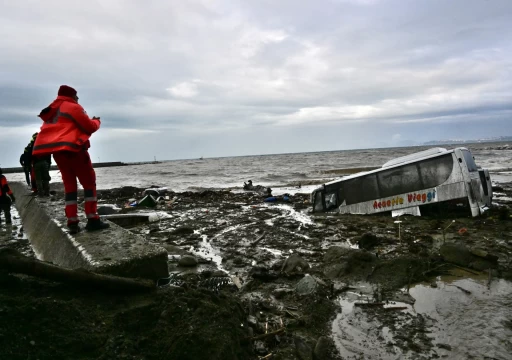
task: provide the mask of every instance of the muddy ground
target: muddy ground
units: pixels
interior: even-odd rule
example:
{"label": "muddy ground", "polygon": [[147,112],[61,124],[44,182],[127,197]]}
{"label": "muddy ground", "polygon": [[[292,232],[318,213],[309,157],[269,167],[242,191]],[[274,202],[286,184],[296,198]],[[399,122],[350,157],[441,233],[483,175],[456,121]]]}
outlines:
{"label": "muddy ground", "polygon": [[[309,194],[293,194],[288,202],[264,203],[262,194],[239,191],[214,191],[171,193],[155,208],[129,207],[129,199],[142,199],[142,189],[127,188],[99,191],[100,204],[116,204],[123,213],[156,211],[161,220],[149,223],[124,225],[147,240],[168,249],[171,278],[159,280],[160,287],[155,293],[143,295],[108,294],[9,274],[0,274],[0,359],[336,359],[340,357],[332,339],[332,321],[340,311],[339,296],[363,283],[369,286],[361,301],[369,315],[377,317],[391,328],[397,327],[397,335],[391,345],[400,351],[417,354],[419,358],[435,358],[449,351],[444,344],[434,343],[424,330],[429,320],[418,316],[401,326],[394,326],[408,314],[385,310],[378,304],[412,301],[406,290],[413,284],[430,280],[453,269],[487,275],[492,279],[500,278],[512,279],[512,222],[510,216],[512,184],[501,184],[497,190],[496,205],[481,218],[470,218],[468,210],[450,211],[438,209],[423,217],[402,217],[400,225],[388,214],[369,216],[326,214],[315,215],[310,213]],[[8,228],[4,225],[0,239],[2,246],[12,247],[30,256],[31,252],[20,225]],[[62,195],[57,187],[56,199]]]}

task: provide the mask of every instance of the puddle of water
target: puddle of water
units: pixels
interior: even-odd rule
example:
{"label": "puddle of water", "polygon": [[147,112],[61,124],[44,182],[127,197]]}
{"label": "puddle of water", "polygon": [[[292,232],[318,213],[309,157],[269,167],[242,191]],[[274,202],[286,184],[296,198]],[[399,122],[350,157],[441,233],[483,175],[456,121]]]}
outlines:
{"label": "puddle of water", "polygon": [[312,225],[313,223],[311,217],[301,212],[297,211],[290,206],[289,205],[281,204],[274,204],[272,205],[266,205],[268,206],[272,206],[273,208],[277,208],[285,212],[282,216],[283,217],[289,218],[294,220],[302,224],[303,225]]}
{"label": "puddle of water", "polygon": [[265,247],[261,247],[262,250],[265,250],[271,253],[275,256],[282,256],[282,251],[270,248]]}
{"label": "puddle of water", "polygon": [[189,251],[194,254],[201,257],[212,260],[217,266],[220,270],[224,270],[222,266],[222,258],[219,250],[214,248],[208,240],[208,235],[201,235],[202,240],[199,244],[199,249],[195,250],[192,246]]}
{"label": "puddle of water", "polygon": [[[450,358],[457,359],[481,358],[500,359],[510,359],[512,355],[512,283],[501,279],[493,280],[488,288],[487,283],[487,277],[462,279],[458,278],[438,280],[436,289],[420,284],[411,289],[410,293],[416,300],[414,307],[418,313],[425,314],[437,321],[436,329],[433,333],[436,342],[451,345]],[[461,288],[471,292],[470,294],[465,293]]]}
{"label": "puddle of water", "polygon": [[2,211],[2,215],[0,227],[0,246],[6,246],[10,248],[14,249],[18,251],[24,255],[31,257],[35,257],[35,255],[27,236],[23,229],[21,219],[17,210],[13,205],[11,208],[11,214],[12,224],[6,224],[5,221],[4,214]]}
{"label": "puddle of water", "polygon": [[[460,278],[459,276],[437,278],[435,289],[428,284],[418,284],[410,289],[410,295],[416,300],[413,306],[400,302],[396,302],[379,307],[358,307],[353,304],[364,302],[372,298],[372,287],[367,285],[359,286],[356,291],[346,292],[340,300],[342,311],[332,324],[333,338],[340,353],[344,359],[405,359],[432,358],[444,356],[450,359],[511,359],[512,349],[512,283],[501,279],[494,280],[487,287],[487,277]],[[387,306],[396,308],[386,310]]]}

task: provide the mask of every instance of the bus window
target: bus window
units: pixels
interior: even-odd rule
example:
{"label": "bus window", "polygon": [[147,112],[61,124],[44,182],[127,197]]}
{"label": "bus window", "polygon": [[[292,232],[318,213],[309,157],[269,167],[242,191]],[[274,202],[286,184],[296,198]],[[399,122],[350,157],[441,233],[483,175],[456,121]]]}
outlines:
{"label": "bus window", "polygon": [[376,174],[372,174],[345,181],[345,185],[350,191],[345,194],[346,198],[346,204],[349,205],[358,203],[366,201],[374,200],[379,198],[379,191]]}
{"label": "bus window", "polygon": [[349,191],[345,191],[346,205],[349,205],[361,202],[363,198],[363,193],[361,189],[361,182],[362,184],[361,178],[356,178],[345,181],[344,187]]}
{"label": "bus window", "polygon": [[477,166],[471,154],[468,150],[462,150],[462,153],[468,169],[470,171],[468,172],[473,172],[478,171]]}
{"label": "bus window", "polygon": [[326,193],[325,196],[325,200],[326,210],[330,210],[337,207],[337,197],[336,192],[332,192],[330,193]]}
{"label": "bus window", "polygon": [[379,190],[378,185],[377,178],[376,174],[373,174],[362,177],[361,187],[363,188],[362,195],[363,199],[360,201],[365,201],[374,200],[379,198]]}
{"label": "bus window", "polygon": [[482,186],[483,191],[485,196],[488,196],[489,194],[487,180],[484,171],[482,170],[483,171],[479,171],[479,174]]}
{"label": "bus window", "polygon": [[420,190],[425,188],[419,175],[417,164],[410,164],[399,167],[383,171],[378,173],[379,188],[381,197],[391,197],[400,194]]}
{"label": "bus window", "polygon": [[425,188],[430,188],[435,187],[443,183],[448,179],[452,172],[453,168],[453,158],[451,154],[443,156],[425,160],[418,163],[423,184]]}

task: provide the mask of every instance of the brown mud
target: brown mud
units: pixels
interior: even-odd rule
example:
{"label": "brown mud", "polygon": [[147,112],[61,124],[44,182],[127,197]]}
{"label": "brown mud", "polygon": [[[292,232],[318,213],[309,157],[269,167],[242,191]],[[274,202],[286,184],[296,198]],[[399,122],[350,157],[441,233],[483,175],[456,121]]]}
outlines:
{"label": "brown mud", "polygon": [[[435,212],[426,217],[400,217],[400,233],[396,219],[389,215],[365,216],[330,214],[313,215],[309,211],[309,194],[293,194],[288,202],[263,203],[264,195],[248,192],[216,191],[168,193],[169,198],[155,208],[145,209],[127,206],[129,198],[141,199],[142,189],[126,188],[99,191],[100,203],[115,204],[122,209],[120,213],[157,212],[160,220],[148,223],[125,224],[130,230],[143,236],[147,242],[160,245],[168,249],[170,278],[159,281],[160,287],[154,294],[133,296],[113,296],[19,276],[0,274],[0,358],[13,359],[261,359],[336,359],[341,357],[332,338],[332,322],[341,312],[340,297],[352,292],[357,295],[358,302],[371,303],[363,309],[367,316],[378,318],[382,326],[396,330],[394,345],[397,351],[408,351],[426,358],[435,357],[437,346],[424,332],[430,321],[427,317],[409,315],[402,309],[385,310],[378,303],[407,303],[412,298],[405,290],[420,282],[427,282],[454,269],[512,280],[512,224],[508,199],[512,196],[512,184],[501,184],[495,206],[480,218],[470,218],[469,211]],[[6,229],[1,245],[19,249],[20,224],[10,237]],[[409,319],[398,326],[398,319]]]}

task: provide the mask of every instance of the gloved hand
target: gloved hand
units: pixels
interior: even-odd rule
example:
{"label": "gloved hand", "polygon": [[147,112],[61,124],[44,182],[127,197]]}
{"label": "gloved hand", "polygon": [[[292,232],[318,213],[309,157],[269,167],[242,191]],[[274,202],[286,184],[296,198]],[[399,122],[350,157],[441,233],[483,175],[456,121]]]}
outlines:
{"label": "gloved hand", "polygon": [[10,194],[12,195],[9,195],[11,199],[11,202],[14,203],[15,202],[15,198],[14,194]]}

